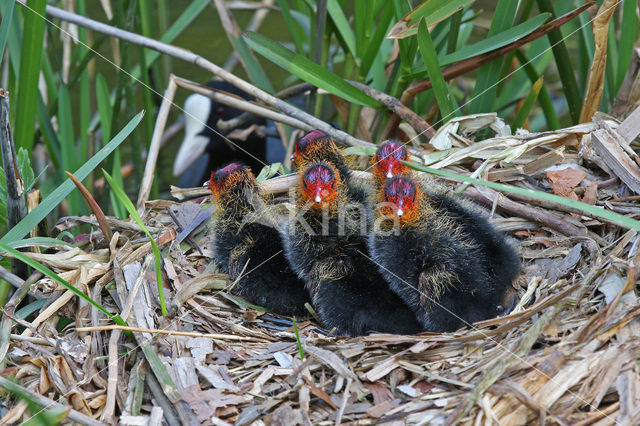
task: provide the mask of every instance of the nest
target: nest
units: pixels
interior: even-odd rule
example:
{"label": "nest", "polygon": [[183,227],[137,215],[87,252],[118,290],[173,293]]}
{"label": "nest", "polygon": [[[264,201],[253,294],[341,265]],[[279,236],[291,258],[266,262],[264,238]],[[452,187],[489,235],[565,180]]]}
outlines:
{"label": "nest", "polygon": [[[34,299],[32,312],[14,312],[25,293],[14,295],[3,318],[2,350],[8,361],[4,376],[11,375],[25,393],[44,402],[71,407],[67,419],[88,423],[90,419],[125,424],[196,423],[211,424],[328,424],[333,423],[490,424],[512,425],[547,421],[560,424],[639,424],[640,418],[640,373],[637,361],[640,354],[640,307],[636,293],[640,241],[636,231],[585,214],[563,204],[501,194],[482,186],[462,186],[447,182],[487,208],[494,224],[517,239],[523,263],[523,273],[517,282],[518,304],[510,315],[488,320],[454,333],[411,335],[371,335],[353,338],[327,336],[313,320],[298,319],[297,334],[289,319],[251,308],[231,296],[229,278],[216,269],[206,225],[179,244],[177,237],[210,202],[207,198],[178,202],[158,200],[147,203],[143,219],[163,253],[163,284],[169,315],[161,317],[150,242],[134,222],[107,218],[115,233],[109,242],[98,229],[76,239],[77,247],[50,247],[46,252],[29,254],[114,313],[119,313],[131,327],[126,331],[52,280],[35,275],[25,283]],[[628,178],[618,171],[625,167],[621,156],[606,157],[596,133],[603,129],[614,133],[618,123],[602,116],[595,122],[547,133],[508,135],[494,114],[454,119],[431,142],[440,149],[421,158],[435,167],[469,176],[474,169],[483,179],[551,192],[633,217],[640,215],[634,196],[624,199]],[[3,425],[30,418],[26,402],[14,395],[4,400]],[[93,218],[64,218],[55,227],[61,232],[83,223],[97,224]],[[289,177],[263,182],[268,193],[282,190]],[[490,127],[497,135],[472,144],[475,134]],[[176,196],[203,192],[174,190]]]}

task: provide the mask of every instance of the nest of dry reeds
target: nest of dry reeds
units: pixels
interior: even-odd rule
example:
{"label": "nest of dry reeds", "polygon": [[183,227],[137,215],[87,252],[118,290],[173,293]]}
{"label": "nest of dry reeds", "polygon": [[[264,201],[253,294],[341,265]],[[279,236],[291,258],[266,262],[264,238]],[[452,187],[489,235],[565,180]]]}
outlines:
{"label": "nest of dry reeds", "polygon": [[[372,335],[354,338],[327,336],[313,320],[298,319],[296,331],[288,319],[250,308],[229,295],[230,281],[215,267],[207,225],[194,230],[182,243],[176,237],[206,208],[208,197],[187,201],[147,201],[143,221],[162,249],[164,294],[170,315],[161,317],[150,241],[136,223],[107,218],[115,234],[107,242],[93,218],[66,218],[56,224],[59,232],[87,222],[95,225],[94,232],[77,239],[77,249],[63,246],[29,254],[131,325],[127,331],[50,279],[35,274],[26,284],[32,298],[42,301],[35,312],[15,312],[20,295],[10,300],[3,318],[3,348],[9,359],[3,376],[12,376],[24,393],[41,402],[72,407],[66,420],[135,424],[183,423],[224,424],[327,424],[331,423],[490,424],[512,425],[547,421],[560,424],[638,424],[640,420],[640,325],[636,319],[640,312],[636,290],[640,241],[633,227],[559,203],[521,194],[502,194],[480,185],[464,187],[448,183],[487,208],[494,224],[518,240],[524,271],[516,284],[519,302],[512,313],[454,333],[409,335]],[[475,170],[482,179],[560,195],[634,218],[640,214],[636,196],[625,197],[632,182],[624,175],[627,147],[616,135],[617,122],[600,116],[594,122],[542,134],[500,135],[501,123],[493,114],[452,120],[434,139],[451,153],[431,166],[468,176]],[[14,394],[4,400],[3,424],[29,419],[26,400]],[[262,183],[268,193],[280,192],[293,182],[287,176]],[[499,133],[480,142],[471,143],[484,127]],[[174,190],[174,195],[204,194],[201,189],[188,191]],[[64,325],[60,318],[74,319]]]}

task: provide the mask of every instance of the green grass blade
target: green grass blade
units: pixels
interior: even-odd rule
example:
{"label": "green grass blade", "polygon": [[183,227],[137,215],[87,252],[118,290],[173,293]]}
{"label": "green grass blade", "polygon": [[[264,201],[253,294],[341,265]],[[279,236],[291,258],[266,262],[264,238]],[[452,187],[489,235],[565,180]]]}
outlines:
{"label": "green grass blade", "polygon": [[[469,113],[482,113],[494,111],[493,107],[495,102],[500,70],[504,61],[504,57],[500,57],[485,65],[479,69],[476,82],[469,106]],[[490,37],[500,33],[512,27],[514,21],[518,3],[511,0],[499,0],[497,4],[488,35]]]}
{"label": "green grass blade", "polygon": [[127,210],[136,223],[139,225],[150,240],[155,260],[155,266],[157,283],[162,315],[167,316],[167,311],[162,282],[161,268],[162,258],[158,247],[153,237],[140,217],[134,205],[127,196],[124,191],[103,168],[103,173],[110,186],[112,191],[121,203]]}
{"label": "green grass blade", "polygon": [[[560,29],[552,30],[547,36],[551,44],[559,75],[573,124],[578,123],[582,104],[582,97],[579,92],[576,80],[567,49]],[[541,12],[545,12],[552,13],[554,19],[555,17],[552,4],[550,0],[537,0],[538,7]]]}
{"label": "green grass blade", "polygon": [[468,58],[500,48],[510,44],[532,33],[546,22],[550,15],[544,13],[513,27],[507,29],[499,33],[489,37],[479,42],[464,47],[451,54],[444,55],[440,61],[442,66],[450,65]]}
{"label": "green grass blade", "polygon": [[447,53],[451,54],[457,50],[458,38],[462,20],[463,10],[460,10],[454,14],[450,22],[449,36],[447,48]]}
{"label": "green grass blade", "polygon": [[88,303],[96,308],[116,323],[123,326],[127,326],[126,322],[117,314],[112,314],[103,307],[81,291],[63,279],[50,269],[15,249],[4,243],[0,242],[0,249],[42,273],[46,276],[52,279]]}
{"label": "green grass blade", "polygon": [[514,129],[522,128],[527,119],[528,116],[540,92],[541,88],[543,84],[543,77],[540,77],[533,85],[533,86],[522,105],[516,117],[513,122],[512,127]]}
{"label": "green grass blade", "polygon": [[382,53],[380,47],[383,41],[388,27],[394,14],[393,8],[389,3],[385,3],[378,20],[376,28],[372,36],[369,40],[365,52],[361,58],[360,74],[365,77],[369,72],[374,61],[377,55]]}
{"label": "green grass blade", "polygon": [[285,24],[290,34],[295,46],[297,53],[301,54],[305,54],[304,45],[304,41],[306,40],[306,36],[300,27],[296,22],[293,17],[287,0],[278,0],[278,4],[280,8],[281,14],[285,22]]}
{"label": "green grass blade", "polygon": [[500,183],[477,179],[442,170],[426,167],[419,164],[408,162],[403,162],[413,169],[436,175],[445,177],[472,184],[476,184],[488,187],[499,191],[516,194],[528,197],[533,197],[540,200],[558,203],[583,212],[589,216],[601,218],[625,228],[640,230],[640,222],[620,214],[578,201],[545,192],[517,187]]}
{"label": "green grass blade", "polygon": [[35,237],[31,238],[27,238],[22,240],[13,241],[6,244],[11,247],[16,249],[23,248],[38,246],[39,247],[53,247],[60,246],[75,247],[74,245],[63,240],[55,238],[45,237]]}
{"label": "green grass blade", "polygon": [[624,0],[622,15],[622,29],[620,36],[619,48],[620,52],[619,55],[618,72],[616,78],[615,90],[614,97],[619,89],[625,77],[627,71],[631,62],[634,45],[638,36],[638,22],[636,14],[637,2],[636,0]]}
{"label": "green grass blade", "polygon": [[333,22],[337,30],[337,32],[340,36],[346,47],[345,52],[348,51],[352,56],[356,57],[356,37],[342,9],[338,0],[327,0],[327,11]]}
{"label": "green grass blade", "polygon": [[3,15],[2,20],[0,27],[0,52],[4,52],[5,50],[7,39],[9,35],[9,31],[15,9],[15,2],[11,1],[8,5],[8,9],[6,11],[6,15]]}
{"label": "green grass blade", "polygon": [[[548,128],[551,130],[559,129],[561,126],[558,118],[551,98],[545,84],[542,84],[538,99],[546,119]],[[535,69],[524,54],[518,49],[515,51],[516,55],[532,84],[534,84],[540,77]]]}
{"label": "green grass blade", "polygon": [[245,42],[241,37],[236,37],[230,34],[229,33],[229,38],[236,52],[237,52],[246,71],[254,85],[272,94],[276,92],[274,88],[262,67]]}
{"label": "green grass blade", "polygon": [[443,123],[452,118],[455,111],[452,102],[449,90],[441,72],[440,66],[435,48],[425,21],[423,20],[419,23],[418,34],[418,40],[419,48],[430,78],[440,111]]}
{"label": "green grass blade", "polygon": [[[9,244],[13,241],[21,239],[53,210],[67,195],[73,191],[76,187],[70,179],[66,179],[64,183],[60,185],[20,222],[0,238],[1,243]],[[116,136],[88,161],[73,173],[79,180],[85,179],[89,173],[99,165],[114,149],[120,145],[139,123],[144,115],[143,111],[134,116],[129,122]]]}
{"label": "green grass blade", "polygon": [[58,137],[53,128],[48,111],[41,96],[38,96],[38,107],[39,111],[38,120],[40,126],[40,130],[52,162],[56,169],[59,168],[61,155],[60,144]]}
{"label": "green grass blade", "polygon": [[34,0],[29,3],[29,8],[24,9],[24,27],[20,60],[20,70],[18,78],[18,84],[20,95],[16,102],[16,110],[14,132],[14,139],[16,147],[23,147],[30,150],[34,142],[34,132],[35,120],[38,112],[37,108],[38,86],[42,55],[44,47],[45,12],[46,0]]}
{"label": "green grass blade", "polygon": [[109,91],[106,81],[102,75],[99,72],[96,77],[96,98],[100,120],[100,124],[103,140],[109,140],[111,131],[112,117],[112,108],[110,100]]}
{"label": "green grass blade", "polygon": [[52,407],[45,406],[36,400],[19,385],[8,379],[3,379],[3,383],[2,387],[6,389],[17,400],[21,400],[25,402],[32,417],[25,421],[20,423],[20,426],[54,426],[60,424],[67,416],[68,412],[67,408],[61,405]]}
{"label": "green grass blade", "polygon": [[273,62],[283,68],[305,81],[343,98],[348,101],[356,104],[378,108],[382,106],[380,103],[349,84],[349,83],[327,69],[320,66],[304,56],[294,53],[281,45],[265,37],[253,32],[245,32],[243,34],[246,41],[253,49]]}
{"label": "green grass blade", "polygon": [[302,346],[298,327],[295,318],[293,320],[293,326],[297,344],[301,360],[304,360],[304,352]]}
{"label": "green grass blade", "polygon": [[[111,132],[113,108],[111,103],[109,91],[106,81],[99,72],[96,77],[96,98],[100,120],[100,124],[102,133],[102,140],[108,140]],[[109,195],[113,209],[114,215],[121,219],[126,218],[126,209],[110,191]],[[117,182],[121,187],[123,184],[120,174],[120,169],[121,165],[119,149],[115,149],[112,166],[112,172],[116,177]]]}
{"label": "green grass blade", "polygon": [[[59,139],[60,141],[62,158],[61,156],[63,170],[75,170],[78,166],[77,162],[78,154],[76,149],[73,128],[73,120],[71,110],[71,104],[67,87],[62,83],[59,88],[58,106]],[[72,192],[67,198],[69,214],[74,216],[80,214],[80,194],[76,192]]]}

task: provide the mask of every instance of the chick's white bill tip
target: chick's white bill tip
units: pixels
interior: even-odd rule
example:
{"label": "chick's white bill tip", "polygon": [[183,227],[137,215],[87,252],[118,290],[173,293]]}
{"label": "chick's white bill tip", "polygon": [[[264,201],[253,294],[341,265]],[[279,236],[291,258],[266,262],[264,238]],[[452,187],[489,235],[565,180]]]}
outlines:
{"label": "chick's white bill tip", "polygon": [[319,195],[315,197],[315,202],[317,203],[321,203],[322,200],[320,196]]}

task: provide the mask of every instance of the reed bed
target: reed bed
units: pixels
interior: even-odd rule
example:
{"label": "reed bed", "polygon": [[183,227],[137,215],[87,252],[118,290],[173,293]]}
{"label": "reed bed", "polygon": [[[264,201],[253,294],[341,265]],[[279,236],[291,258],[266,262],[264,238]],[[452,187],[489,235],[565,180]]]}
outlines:
{"label": "reed bed", "polygon": [[[121,327],[53,280],[36,271],[7,304],[1,325],[0,348],[8,361],[2,377],[13,376],[17,390],[5,400],[0,423],[9,424],[30,418],[26,400],[16,395],[30,395],[50,410],[71,407],[65,420],[84,423],[157,424],[166,423],[203,424],[493,424],[510,425],[537,423],[592,425],[640,423],[639,312],[636,284],[640,257],[637,226],[549,201],[446,180],[444,184],[485,206],[495,225],[516,239],[523,262],[523,273],[516,283],[517,305],[509,315],[482,322],[454,333],[426,333],[409,336],[376,334],[354,338],[334,336],[310,318],[298,318],[295,328],[290,320],[249,306],[231,295],[232,282],[216,266],[206,221],[180,243],[177,237],[211,204],[207,195],[187,201],[152,200],[145,203],[141,220],[162,250],[162,280],[168,315],[161,316],[151,243],[144,230],[135,222],[106,217],[112,236],[108,241],[94,216],[60,218],[55,228],[60,233],[89,222],[94,231],[76,237],[74,248],[63,244],[28,254],[129,324]],[[422,159],[435,169],[560,195],[635,219],[640,215],[636,196],[628,196],[627,177],[617,176],[612,161],[624,161],[620,156],[602,160],[599,131],[620,132],[617,121],[599,114],[593,122],[546,133],[507,135],[494,114],[458,118],[438,134],[448,150],[445,158],[426,153]],[[276,203],[287,202],[281,193],[295,181],[288,175],[261,183]],[[22,320],[30,313],[14,309],[27,292],[37,299],[35,320]],[[201,189],[182,190],[174,187],[174,196],[203,193]],[[353,161],[363,171],[368,157],[359,155]],[[59,322],[64,317],[75,319],[66,325]],[[366,180],[367,171],[355,174]]]}

